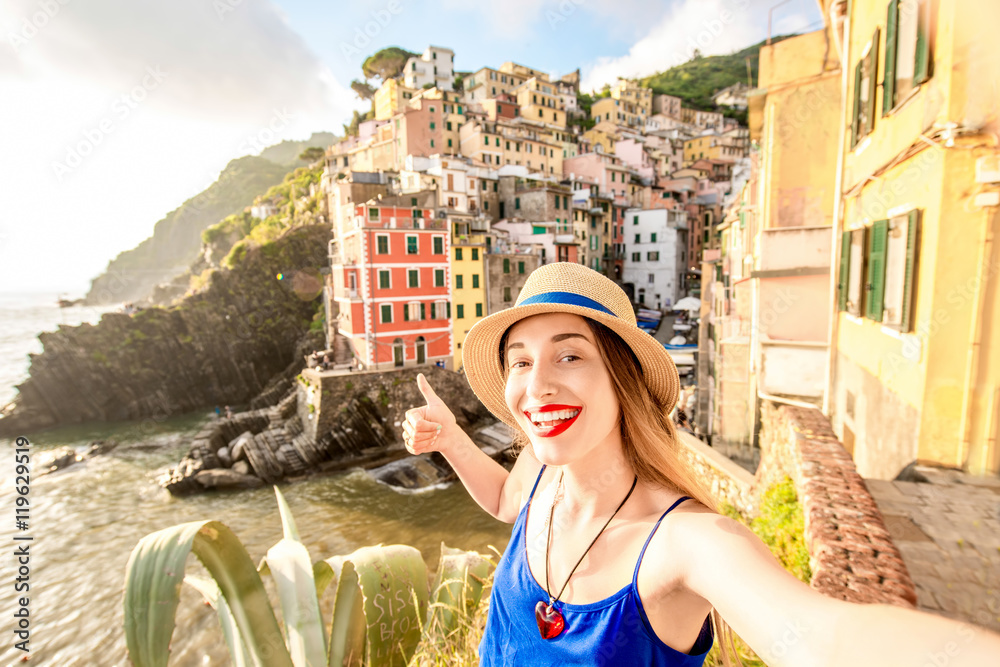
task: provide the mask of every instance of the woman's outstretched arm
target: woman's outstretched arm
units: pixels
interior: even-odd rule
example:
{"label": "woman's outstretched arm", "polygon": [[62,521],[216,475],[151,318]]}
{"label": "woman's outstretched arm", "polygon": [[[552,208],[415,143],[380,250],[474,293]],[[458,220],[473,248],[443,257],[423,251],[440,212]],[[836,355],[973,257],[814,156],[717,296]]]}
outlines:
{"label": "woman's outstretched arm", "polygon": [[528,450],[523,450],[510,472],[483,452],[457,424],[453,414],[443,401],[434,391],[422,373],[417,378],[418,387],[427,404],[407,411],[403,438],[408,440],[407,449],[414,454],[438,451],[445,457],[473,498],[485,511],[501,521],[513,524],[519,512],[525,490],[530,488],[541,467]]}
{"label": "woman's outstretched arm", "polygon": [[838,600],[820,594],[788,573],[753,532],[735,521],[712,513],[693,512],[678,515],[669,530],[670,549],[683,549],[682,567],[685,584],[712,604],[735,631],[769,666],[824,666],[869,665],[881,667],[980,666],[1000,662],[1000,636],[985,629],[907,608],[881,604],[861,605]]}

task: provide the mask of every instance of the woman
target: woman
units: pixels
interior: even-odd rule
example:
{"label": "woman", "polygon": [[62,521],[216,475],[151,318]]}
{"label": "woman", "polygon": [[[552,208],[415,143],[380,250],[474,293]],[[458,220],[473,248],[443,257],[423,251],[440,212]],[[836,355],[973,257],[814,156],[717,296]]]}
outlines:
{"label": "woman", "polygon": [[612,281],[580,265],[557,262],[533,271],[513,308],[489,316],[472,327],[464,342],[463,363],[471,387],[492,413],[512,427],[522,448],[510,472],[480,452],[421,374],[417,383],[428,405],[408,411],[403,438],[411,453],[442,452],[479,505],[494,517],[516,525],[496,571],[487,624],[479,652],[482,665],[605,664],[701,665],[712,642],[713,626],[708,619],[717,612],[769,665],[926,665],[940,653],[952,665],[994,665],[1000,652],[1000,638],[989,632],[911,610],[882,605],[855,605],[820,595],[785,571],[753,532],[713,511],[713,501],[693,480],[678,457],[674,427],[668,416],[680,391],[676,369],[662,345],[637,328],[629,299]]}

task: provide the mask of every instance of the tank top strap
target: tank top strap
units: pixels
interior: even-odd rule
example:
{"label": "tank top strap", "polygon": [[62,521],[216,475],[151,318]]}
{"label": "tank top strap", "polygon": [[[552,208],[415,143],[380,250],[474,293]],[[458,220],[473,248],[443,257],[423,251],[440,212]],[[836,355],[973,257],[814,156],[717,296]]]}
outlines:
{"label": "tank top strap", "polygon": [[543,465],[537,477],[533,487],[529,496],[529,502],[533,497],[542,476],[547,466]]}
{"label": "tank top strap", "polygon": [[686,500],[692,498],[688,496],[683,496],[677,500],[663,513],[654,526],[643,546],[636,564],[632,580],[633,588],[637,589],[637,578],[642,559],[648,546],[660,524],[667,515],[679,505]]}

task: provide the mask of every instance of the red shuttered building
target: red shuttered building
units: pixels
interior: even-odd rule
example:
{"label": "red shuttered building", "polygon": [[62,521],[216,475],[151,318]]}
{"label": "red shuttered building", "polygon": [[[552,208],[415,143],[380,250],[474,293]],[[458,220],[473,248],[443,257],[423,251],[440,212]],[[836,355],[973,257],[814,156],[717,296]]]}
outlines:
{"label": "red shuttered building", "polygon": [[451,323],[449,253],[450,249],[446,220],[433,218],[433,208],[407,208],[385,205],[355,205],[353,221],[341,228],[340,241],[344,263],[333,266],[335,284],[343,286],[335,291],[340,310],[339,331],[351,341],[356,355],[368,369],[440,363],[451,369],[453,357]]}

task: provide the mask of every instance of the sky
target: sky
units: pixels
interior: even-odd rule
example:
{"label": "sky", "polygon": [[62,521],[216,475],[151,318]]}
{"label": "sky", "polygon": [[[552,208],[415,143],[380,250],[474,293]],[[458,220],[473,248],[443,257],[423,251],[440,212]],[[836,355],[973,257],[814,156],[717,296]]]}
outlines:
{"label": "sky", "polygon": [[0,0],[0,292],[62,292],[81,297],[112,258],[149,237],[157,220],[212,183],[228,162],[285,139],[300,140],[319,130],[340,134],[353,111],[370,108],[349,89],[365,57],[389,45],[420,53],[430,44],[454,49],[456,70],[471,71],[511,60],[559,76],[580,67],[585,92],[624,76],[646,76],[688,60],[696,46],[705,55],[730,53],[766,38],[772,8],[772,34],[807,32],[823,26],[816,0],[497,0],[364,0],[324,2],[297,0]]}

